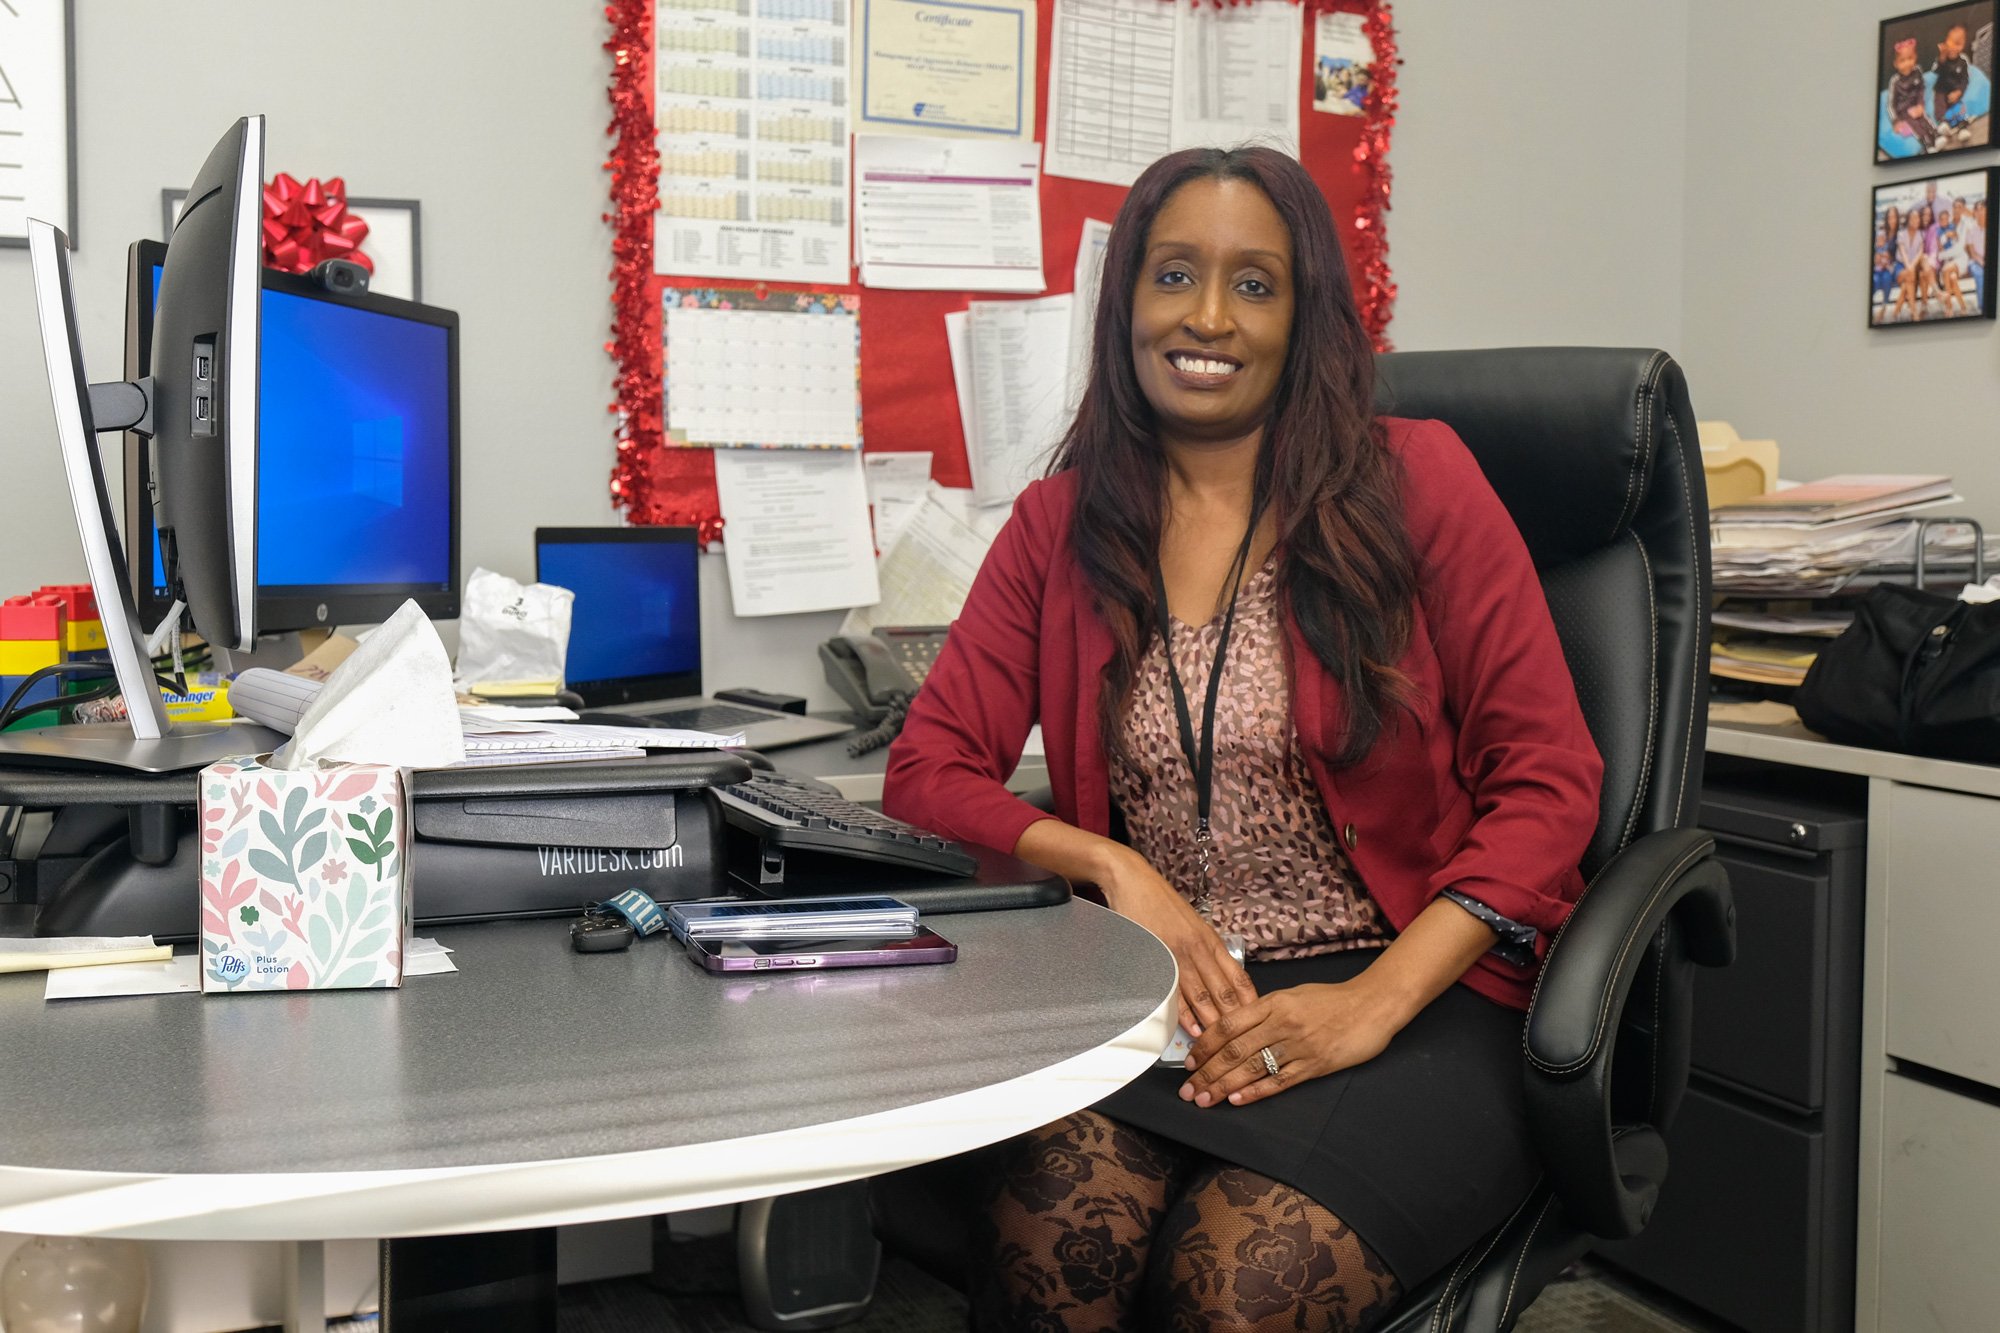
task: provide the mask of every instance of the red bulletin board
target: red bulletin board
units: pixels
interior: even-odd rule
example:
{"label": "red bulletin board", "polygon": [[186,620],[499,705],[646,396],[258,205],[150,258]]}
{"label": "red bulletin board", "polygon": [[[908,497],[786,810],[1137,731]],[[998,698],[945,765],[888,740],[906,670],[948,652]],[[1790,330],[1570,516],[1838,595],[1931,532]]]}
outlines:
{"label": "red bulletin board", "polygon": [[[652,243],[658,167],[652,104],[653,0],[612,0],[605,10],[611,24],[613,152],[606,165],[612,176],[614,318],[608,350],[617,362],[617,460],[611,479],[612,500],[638,524],[695,524],[710,541],[721,534],[710,450],[666,446],[662,429],[661,287],[720,284],[704,274],[654,276]],[[1394,43],[1387,0],[1304,0],[1300,22],[1307,25],[1299,74],[1301,161],[1324,192],[1347,244],[1350,267],[1362,307],[1381,346],[1393,297],[1380,230],[1387,203],[1386,143],[1394,109]],[[862,438],[869,451],[932,451],[934,479],[951,488],[971,485],[943,317],[993,293],[863,289],[851,273],[847,291],[860,293]],[[1313,12],[1324,9],[1364,13],[1377,53],[1369,114],[1358,118],[1314,112],[1312,102]],[[1068,292],[1084,219],[1114,220],[1126,188],[1045,175],[1039,185],[1047,293]],[[1045,139],[1047,76],[1055,0],[1038,0],[1036,141]]]}

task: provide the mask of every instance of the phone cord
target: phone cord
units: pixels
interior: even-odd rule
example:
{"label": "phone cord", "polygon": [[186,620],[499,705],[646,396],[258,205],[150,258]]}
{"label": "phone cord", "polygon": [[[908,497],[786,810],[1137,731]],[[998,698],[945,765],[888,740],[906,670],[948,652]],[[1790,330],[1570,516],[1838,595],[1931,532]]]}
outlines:
{"label": "phone cord", "polygon": [[913,698],[911,693],[899,691],[890,695],[889,710],[880,721],[870,728],[851,737],[846,747],[849,757],[858,757],[889,744],[901,731]]}

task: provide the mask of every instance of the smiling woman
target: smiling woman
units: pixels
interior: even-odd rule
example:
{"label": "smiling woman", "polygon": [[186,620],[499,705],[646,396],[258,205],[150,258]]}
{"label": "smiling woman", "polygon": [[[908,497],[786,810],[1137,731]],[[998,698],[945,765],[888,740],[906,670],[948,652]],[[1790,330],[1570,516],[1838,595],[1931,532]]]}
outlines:
{"label": "smiling woman", "polygon": [[[989,1328],[1362,1328],[1502,1220],[1535,1179],[1518,1070],[1520,1026],[1541,952],[1583,889],[1576,867],[1596,818],[1601,770],[1523,541],[1460,441],[1443,425],[1375,416],[1373,360],[1324,200],[1294,160],[1257,148],[1183,151],[1153,164],[1134,186],[1110,234],[1086,392],[1049,476],[1022,493],[891,753],[884,809],[952,836],[997,847],[1100,889],[1108,905],[1158,935],[1178,962],[1187,1057],[1010,1146],[985,1216],[986,1262],[974,1277],[976,1321]],[[1015,800],[1002,785],[1029,725],[1041,722],[1055,788],[1055,818]]]}

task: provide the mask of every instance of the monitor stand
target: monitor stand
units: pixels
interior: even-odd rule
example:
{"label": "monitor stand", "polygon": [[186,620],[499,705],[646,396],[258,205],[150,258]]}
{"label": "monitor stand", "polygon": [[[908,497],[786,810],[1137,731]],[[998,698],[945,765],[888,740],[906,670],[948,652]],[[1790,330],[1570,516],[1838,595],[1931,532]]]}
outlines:
{"label": "monitor stand", "polygon": [[67,237],[49,223],[30,219],[28,238],[42,341],[60,451],[83,550],[117,680],[129,713],[127,723],[64,726],[0,733],[0,764],[163,773],[200,768],[218,759],[268,751],[285,738],[260,727],[217,723],[173,725],[169,723],[139,626],[97,444],[100,414],[104,431],[149,427],[151,395],[147,385],[90,385],[85,375],[70,280]]}
{"label": "monitor stand", "polygon": [[247,723],[210,722],[172,725],[160,738],[136,738],[130,726],[122,723],[73,724],[35,730],[0,733],[0,766],[97,770],[110,769],[159,775],[197,769],[224,759],[267,753],[284,744],[288,738],[277,731]]}

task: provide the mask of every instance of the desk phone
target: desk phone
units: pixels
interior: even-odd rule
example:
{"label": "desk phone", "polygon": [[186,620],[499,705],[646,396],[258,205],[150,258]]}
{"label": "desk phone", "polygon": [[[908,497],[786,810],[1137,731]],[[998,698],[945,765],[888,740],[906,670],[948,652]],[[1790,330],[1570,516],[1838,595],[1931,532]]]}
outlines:
{"label": "desk phone", "polygon": [[827,682],[861,718],[871,722],[880,720],[900,703],[906,705],[927,677],[946,640],[947,628],[942,626],[878,627],[871,636],[839,636],[823,643],[819,650]]}

